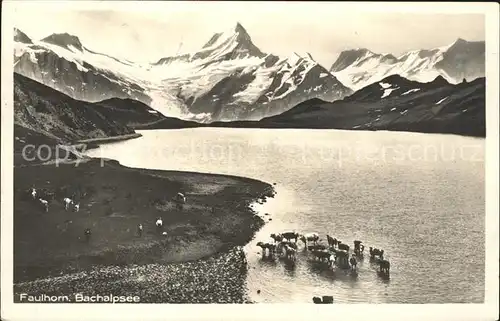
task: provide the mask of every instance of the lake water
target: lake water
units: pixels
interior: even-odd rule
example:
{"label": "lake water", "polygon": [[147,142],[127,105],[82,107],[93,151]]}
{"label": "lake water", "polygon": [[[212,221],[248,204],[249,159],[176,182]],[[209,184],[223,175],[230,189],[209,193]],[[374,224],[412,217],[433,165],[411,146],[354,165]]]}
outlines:
{"label": "lake water", "polygon": [[[249,177],[275,184],[277,195],[264,204],[254,206],[266,218],[272,218],[246,248],[250,267],[247,285],[250,298],[258,302],[311,302],[312,296],[332,295],[337,303],[478,303],[484,300],[485,225],[484,158],[484,139],[445,135],[393,132],[320,130],[200,128],[196,129],[141,131],[143,137],[102,147],[87,154],[116,159],[125,166],[147,168],[227,174]],[[294,229],[300,232],[318,232],[324,238],[329,234],[352,246],[352,240],[359,239],[369,246],[385,249],[385,257],[391,261],[390,280],[381,280],[367,258],[359,264],[358,277],[354,278],[342,270],[330,271],[311,261],[307,253],[300,252],[294,267],[279,260],[272,262],[262,260],[255,242],[269,239],[270,233]]]}

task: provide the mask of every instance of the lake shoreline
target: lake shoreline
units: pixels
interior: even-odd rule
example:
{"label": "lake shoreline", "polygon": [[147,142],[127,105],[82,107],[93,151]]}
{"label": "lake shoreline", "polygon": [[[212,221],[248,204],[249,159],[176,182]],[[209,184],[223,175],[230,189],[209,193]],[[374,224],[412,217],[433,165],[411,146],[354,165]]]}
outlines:
{"label": "lake shoreline", "polygon": [[118,142],[141,137],[142,135],[139,133],[131,133],[133,134],[129,134],[114,136],[104,137],[78,140],[74,142],[74,145],[79,144],[102,144]]}
{"label": "lake shoreline", "polygon": [[[67,292],[68,287],[77,289],[73,276],[97,270],[119,272],[132,266],[145,267],[155,264],[160,269],[184,271],[184,266],[195,266],[194,271],[199,277],[207,278],[206,286],[223,286],[218,277],[223,271],[233,271],[227,277],[226,292],[233,293],[221,302],[247,302],[243,289],[246,277],[246,263],[235,250],[253,240],[256,232],[266,223],[249,206],[256,202],[265,202],[266,198],[274,196],[274,188],[270,184],[244,177],[190,172],[155,170],[125,167],[114,160],[77,155],[76,159],[59,162],[56,167],[49,163],[15,167],[14,278],[16,293],[42,293],[51,292],[60,295]],[[46,214],[26,192],[31,186],[35,186],[42,197],[48,198],[50,203],[49,210]],[[157,290],[164,294],[157,296],[149,291],[144,302],[182,302],[182,296],[173,296]],[[71,195],[79,195],[80,212],[65,211],[62,199]],[[177,192],[186,194],[187,202],[182,210],[178,209],[173,199]],[[163,219],[167,236],[155,232],[154,221],[160,215]],[[102,144],[116,142],[116,138],[87,141],[95,148]],[[219,302],[217,298],[193,297],[192,302]],[[89,245],[85,243],[83,231],[89,227],[93,230]],[[144,227],[143,235],[139,238],[136,228],[140,222]],[[89,286],[88,278],[83,277],[79,285]],[[53,284],[54,278],[62,278],[60,283]],[[180,272],[176,272],[179,278],[188,277]],[[107,274],[98,272],[102,278],[108,279]],[[227,290],[228,284],[233,284],[235,289]],[[218,293],[225,292],[214,288],[211,292]],[[140,137],[136,135],[118,140]],[[149,283],[148,288],[158,288]],[[74,281],[63,281],[65,277]],[[186,293],[194,290],[185,288]]]}
{"label": "lake shoreline", "polygon": [[210,123],[198,123],[198,125],[189,124],[183,127],[180,124],[179,127],[171,127],[168,123],[162,127],[162,119],[153,123],[145,124],[134,128],[138,130],[159,130],[180,129],[203,128],[221,128],[244,129],[298,129],[321,130],[334,130],[357,131],[376,132],[383,131],[407,133],[435,134],[450,135],[454,135],[463,137],[486,138],[486,134],[485,129],[459,130],[442,130],[438,128],[426,129],[421,128],[418,123],[414,124],[409,123],[391,127],[386,126],[363,128],[336,127],[326,126],[310,127],[312,126],[290,123],[283,123],[262,121],[238,121],[224,122],[218,121]]}

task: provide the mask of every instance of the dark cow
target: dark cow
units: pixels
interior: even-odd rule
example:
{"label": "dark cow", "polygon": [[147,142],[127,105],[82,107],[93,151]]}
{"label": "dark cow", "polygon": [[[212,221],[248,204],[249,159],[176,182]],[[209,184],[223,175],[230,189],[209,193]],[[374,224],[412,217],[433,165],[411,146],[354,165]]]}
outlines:
{"label": "dark cow", "polygon": [[389,275],[390,267],[390,262],[387,260],[381,259],[379,262],[379,271],[384,274],[387,275]]}
{"label": "dark cow", "polygon": [[265,256],[267,249],[269,256],[272,256],[276,249],[276,245],[275,244],[259,242],[256,245],[260,247],[261,247],[262,251],[262,255]]}
{"label": "dark cow", "polygon": [[338,249],[344,251],[348,252],[350,248],[347,244],[346,244],[340,243],[342,244],[338,244]]}
{"label": "dark cow", "polygon": [[336,247],[338,242],[339,241],[335,238],[331,237],[332,236],[327,235],[327,241],[329,246],[332,247]]}
{"label": "dark cow", "polygon": [[299,238],[299,233],[293,232],[283,232],[285,233],[281,233],[281,234],[283,238],[284,239],[288,241],[294,240],[294,242],[297,242]]}
{"label": "dark cow", "polygon": [[320,250],[326,250],[327,248],[328,247],[322,244],[314,244],[312,245],[307,246],[307,248],[309,251]]}
{"label": "dark cow", "polygon": [[344,269],[349,267],[348,257],[349,258],[348,252],[340,250],[335,252],[335,258],[336,262],[339,267]]}
{"label": "dark cow", "polygon": [[357,261],[355,257],[354,258],[354,254],[350,259],[349,261],[351,266],[351,270],[354,271],[356,271],[357,267]]}
{"label": "dark cow", "polygon": [[377,256],[381,259],[383,259],[384,251],[376,248],[369,247],[369,251],[370,255],[371,258],[375,258],[375,256]]}

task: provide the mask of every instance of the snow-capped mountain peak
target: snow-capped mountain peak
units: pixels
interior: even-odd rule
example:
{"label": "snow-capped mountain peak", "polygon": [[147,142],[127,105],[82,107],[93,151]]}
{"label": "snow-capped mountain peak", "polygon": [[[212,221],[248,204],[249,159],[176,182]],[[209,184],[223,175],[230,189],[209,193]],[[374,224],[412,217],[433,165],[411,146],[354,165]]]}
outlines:
{"label": "snow-capped mountain peak", "polygon": [[153,65],[168,65],[174,63],[183,63],[196,61],[200,64],[202,60],[206,62],[211,63],[218,61],[251,58],[262,58],[266,56],[260,49],[253,44],[250,36],[240,23],[235,23],[237,24],[222,32],[215,33],[202,47],[200,50],[176,56],[165,57],[161,59]]}
{"label": "snow-capped mountain peak", "polygon": [[250,36],[240,23],[236,23],[236,25],[223,32],[214,34],[208,42],[203,46],[201,50],[191,55],[191,60],[202,59],[209,57],[213,58],[216,56],[226,59],[233,59],[253,57],[258,57],[260,58],[265,56],[265,54],[261,52],[259,48],[254,45]]}
{"label": "snow-capped mountain peak", "polygon": [[83,52],[84,48],[78,37],[67,33],[59,33],[57,34],[55,33],[41,40],[42,41],[51,44],[59,46],[66,49],[72,50],[76,49],[82,52]]}

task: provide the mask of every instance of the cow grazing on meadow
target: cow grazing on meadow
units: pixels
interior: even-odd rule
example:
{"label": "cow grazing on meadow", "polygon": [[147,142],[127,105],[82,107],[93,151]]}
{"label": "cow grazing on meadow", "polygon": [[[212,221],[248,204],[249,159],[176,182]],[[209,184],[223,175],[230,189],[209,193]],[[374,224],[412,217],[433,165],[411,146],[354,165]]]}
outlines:
{"label": "cow grazing on meadow", "polygon": [[46,213],[47,211],[48,213],[49,204],[48,206],[48,201],[41,198],[39,198],[39,201],[40,203],[43,207]]}
{"label": "cow grazing on meadow", "polygon": [[31,191],[31,195],[34,200],[36,199],[37,193],[36,189],[34,188],[32,188]]}
{"label": "cow grazing on meadow", "polygon": [[71,199],[67,197],[66,196],[63,200],[65,206],[65,210],[68,210],[70,205],[73,205],[74,203],[75,202]]}

